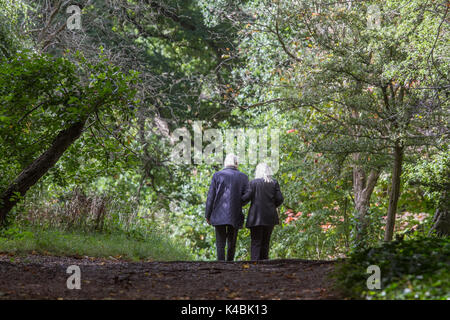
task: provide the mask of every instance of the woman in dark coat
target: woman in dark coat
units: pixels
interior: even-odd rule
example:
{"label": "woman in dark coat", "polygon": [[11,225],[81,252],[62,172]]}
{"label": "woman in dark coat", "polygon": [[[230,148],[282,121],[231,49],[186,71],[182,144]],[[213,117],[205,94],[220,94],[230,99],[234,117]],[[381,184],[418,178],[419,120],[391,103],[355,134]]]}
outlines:
{"label": "woman in dark coat", "polygon": [[277,209],[284,201],[278,182],[272,178],[270,167],[264,163],[259,163],[256,169],[255,179],[250,182],[248,192],[242,197],[245,204],[251,201],[251,205],[249,211],[246,223],[246,227],[250,229],[251,235],[251,260],[261,260],[268,259],[269,253],[269,247],[270,239],[274,226],[279,223]]}

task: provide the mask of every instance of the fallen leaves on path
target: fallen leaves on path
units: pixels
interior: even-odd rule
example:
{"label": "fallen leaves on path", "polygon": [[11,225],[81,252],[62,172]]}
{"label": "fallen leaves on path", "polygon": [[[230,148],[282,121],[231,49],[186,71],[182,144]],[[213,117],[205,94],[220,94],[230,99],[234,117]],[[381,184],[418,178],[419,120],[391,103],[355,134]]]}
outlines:
{"label": "fallen leaves on path", "polygon": [[[167,262],[127,262],[115,257],[111,259],[100,259],[89,257],[58,257],[43,255],[16,256],[13,260],[10,255],[0,254],[0,299],[150,299],[265,299],[269,300],[288,299],[336,299],[340,297],[332,290],[332,282],[327,277],[334,268],[334,263],[329,261],[285,260],[274,260],[259,262],[211,262],[189,261]],[[81,290],[69,290],[66,286],[68,275],[66,271],[69,265],[79,265],[81,272]]]}

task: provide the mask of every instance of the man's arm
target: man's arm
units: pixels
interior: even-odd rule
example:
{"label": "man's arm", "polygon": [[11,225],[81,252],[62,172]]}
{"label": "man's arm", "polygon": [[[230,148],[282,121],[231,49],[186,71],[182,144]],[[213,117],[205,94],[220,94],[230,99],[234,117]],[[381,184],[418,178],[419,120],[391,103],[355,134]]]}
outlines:
{"label": "man's arm", "polygon": [[205,217],[208,223],[210,219],[214,205],[214,201],[216,196],[216,186],[215,175],[214,175],[211,182],[207,198],[205,212]]}
{"label": "man's arm", "polygon": [[243,188],[243,192],[241,198],[242,202],[242,206],[245,206],[250,201],[252,193],[251,187],[247,176],[245,176],[245,180]]}

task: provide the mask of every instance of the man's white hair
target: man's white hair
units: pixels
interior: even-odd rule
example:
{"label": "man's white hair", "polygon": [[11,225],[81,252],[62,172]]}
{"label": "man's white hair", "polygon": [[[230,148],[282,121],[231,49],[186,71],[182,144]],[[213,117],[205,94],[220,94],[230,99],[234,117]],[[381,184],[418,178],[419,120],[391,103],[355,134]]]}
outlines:
{"label": "man's white hair", "polygon": [[273,181],[272,176],[272,171],[270,167],[265,163],[259,163],[256,168],[255,177],[255,179],[262,179],[266,182],[271,182]]}
{"label": "man's white hair", "polygon": [[228,154],[225,159],[224,162],[224,167],[229,167],[229,166],[238,168],[237,167],[238,165],[238,157],[234,154]]}

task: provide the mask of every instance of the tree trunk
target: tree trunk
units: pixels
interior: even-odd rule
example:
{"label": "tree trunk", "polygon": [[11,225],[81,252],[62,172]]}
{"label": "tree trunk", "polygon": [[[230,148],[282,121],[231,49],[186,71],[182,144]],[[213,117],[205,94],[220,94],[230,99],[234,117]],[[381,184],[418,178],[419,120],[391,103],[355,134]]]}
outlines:
{"label": "tree trunk", "polygon": [[[380,174],[379,170],[372,169],[367,177],[364,169],[360,165],[356,164],[353,169],[353,186],[355,203],[356,217],[357,221],[356,230],[356,244],[359,246],[365,237],[367,233],[367,228],[368,224],[367,219],[368,210],[370,205],[370,199]],[[359,161],[360,154],[354,154],[354,161]]]}
{"label": "tree trunk", "polygon": [[450,234],[450,210],[442,211],[439,209],[437,209],[433,218],[434,222],[435,221],[431,230],[434,230],[438,236],[449,236]]}
{"label": "tree trunk", "polygon": [[81,134],[86,120],[82,120],[59,132],[48,149],[36,159],[25,169],[18,176],[6,189],[0,196],[0,224],[4,223],[7,215],[14,206],[26,193],[49,169],[53,167],[67,149]]}
{"label": "tree trunk", "polygon": [[448,196],[448,191],[444,190],[441,195],[438,207],[433,218],[433,225],[430,232],[435,231],[438,236],[446,236],[450,235],[450,200]]}
{"label": "tree trunk", "polygon": [[404,148],[397,143],[395,144],[394,151],[394,162],[393,166],[391,186],[389,202],[386,225],[384,241],[392,241],[393,237],[395,222],[398,201],[400,194],[400,190],[401,178],[403,159]]}
{"label": "tree trunk", "polygon": [[344,223],[345,233],[344,231],[345,239],[345,246],[347,250],[350,249],[350,234],[349,221],[347,212],[348,206],[348,199],[349,198],[345,197],[344,202],[343,214],[344,218]]}

